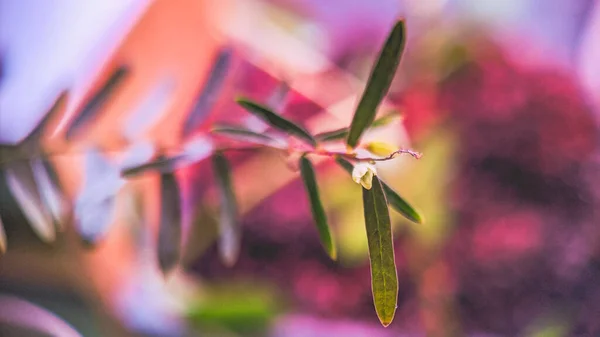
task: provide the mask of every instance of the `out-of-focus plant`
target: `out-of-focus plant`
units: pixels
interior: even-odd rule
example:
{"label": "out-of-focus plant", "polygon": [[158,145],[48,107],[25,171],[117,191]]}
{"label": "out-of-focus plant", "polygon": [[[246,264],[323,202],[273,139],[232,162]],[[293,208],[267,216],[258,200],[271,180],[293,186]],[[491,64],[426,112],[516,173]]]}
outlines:
{"label": "out-of-focus plant", "polygon": [[[114,175],[116,169],[99,157],[87,171],[97,171],[99,165],[106,172],[112,172],[106,181],[110,180],[110,195],[90,191],[88,187],[107,183],[99,181],[87,181],[84,191],[89,198],[77,203],[75,218],[86,242],[94,243],[107,229],[114,207],[114,195],[123,183],[123,179],[149,171],[159,171],[161,200],[158,246],[158,259],[161,270],[166,274],[181,261],[182,221],[181,192],[174,171],[178,167],[211,157],[216,181],[220,194],[220,219],[218,227],[219,253],[224,263],[230,267],[238,260],[241,232],[238,219],[238,209],[226,153],[234,151],[257,151],[268,149],[284,154],[293,169],[299,169],[322,245],[331,259],[337,260],[336,247],[321,200],[313,161],[317,158],[333,160],[350,174],[353,180],[362,186],[364,214],[371,268],[371,282],[375,308],[382,325],[387,326],[392,322],[397,306],[398,287],[389,206],[413,222],[421,223],[424,219],[413,207],[377,176],[376,162],[391,160],[401,154],[408,154],[418,159],[422,154],[411,150],[394,147],[380,140],[361,142],[362,135],[369,129],[383,126],[394,120],[394,112],[376,119],[378,107],[388,92],[404,49],[406,37],[404,20],[399,20],[393,26],[372,70],[349,127],[316,134],[273,111],[270,107],[240,96],[235,101],[245,110],[272,127],[274,132],[262,133],[237,125],[215,125],[209,134],[194,138],[189,137],[206,118],[222,85],[230,64],[231,50],[225,49],[220,53],[198,100],[184,124],[182,137],[186,144],[184,151],[175,155],[167,155],[160,150],[156,159],[140,164],[129,165],[121,170],[121,177]],[[32,226],[42,239],[50,242],[54,236],[54,228],[47,225],[52,223],[45,211],[57,196],[46,197],[49,188],[44,188],[38,173],[31,172],[33,163],[19,158],[9,163],[5,172],[12,193],[18,200]],[[95,118],[100,108],[128,74],[126,67],[119,67],[74,120],[66,132],[68,140],[78,136]],[[34,134],[9,153],[22,152],[32,146],[37,149],[40,132],[34,130]],[[97,216],[90,217],[87,205],[94,205],[99,208],[93,211]],[[221,138],[228,140],[226,147],[219,144]],[[59,222],[59,211],[50,214]],[[0,248],[5,249],[4,241],[0,235]],[[35,208],[26,204],[36,200]],[[13,168],[25,162],[24,168]],[[30,153],[23,153],[22,157],[29,157]],[[94,179],[92,173],[86,180]],[[54,183],[45,185],[55,188]]]}

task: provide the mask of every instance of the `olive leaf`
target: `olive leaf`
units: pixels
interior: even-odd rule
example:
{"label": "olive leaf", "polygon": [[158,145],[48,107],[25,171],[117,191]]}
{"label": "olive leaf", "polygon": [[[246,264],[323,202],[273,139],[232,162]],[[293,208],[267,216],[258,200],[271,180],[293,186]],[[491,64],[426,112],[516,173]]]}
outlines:
{"label": "olive leaf", "polygon": [[387,93],[391,84],[405,46],[405,25],[403,19],[396,22],[387,39],[380,53],[377,61],[371,72],[361,99],[355,111],[346,143],[352,148],[356,147],[362,134],[373,122],[379,105]]}
{"label": "olive leaf", "polygon": [[275,141],[274,139],[264,134],[255,132],[251,130],[242,127],[230,125],[219,125],[212,128],[212,133],[221,134],[228,136],[231,138],[246,141],[248,141],[260,144],[267,144],[271,143]]}
{"label": "olive leaf", "polygon": [[[343,139],[347,137],[349,132],[349,127],[346,127],[338,129],[317,134],[314,136],[316,140],[325,142],[338,140]],[[371,128],[375,128],[385,126],[387,125],[396,119],[399,119],[399,115],[395,110],[377,119],[371,124]]]}
{"label": "olive leaf", "polygon": [[[409,220],[420,224],[424,222],[423,216],[407,202],[396,192],[384,182],[381,182],[384,191],[386,195],[388,204],[395,210],[401,214]],[[350,174],[352,174],[353,168],[353,164],[346,160],[340,157],[336,157],[336,162],[345,170]]]}
{"label": "olive leaf", "polygon": [[302,179],[310,200],[311,210],[314,219],[318,230],[320,239],[323,246],[331,259],[336,260],[337,256],[336,248],[333,241],[329,228],[326,215],[320,199],[315,173],[313,166],[309,159],[304,156],[302,156],[300,160],[300,166]]}
{"label": "olive leaf", "polygon": [[113,72],[105,83],[84,106],[67,129],[66,134],[67,139],[71,139],[91,122],[92,122],[105,105],[112,97],[124,80],[129,74],[129,69],[125,66],[120,66]]}
{"label": "olive leaf", "polygon": [[217,152],[212,158],[214,174],[220,191],[220,219],[218,228],[219,232],[219,253],[221,258],[225,265],[230,266],[234,265],[238,258],[239,254],[241,236],[238,218],[238,210],[232,185],[230,175],[230,169],[228,161],[222,153]]}
{"label": "olive leaf", "polygon": [[271,110],[265,106],[246,98],[241,97],[236,99],[237,103],[249,112],[255,115],[272,126],[280,130],[294,135],[306,141],[312,146],[316,146],[316,141],[310,133],[290,120],[284,118]]}
{"label": "olive leaf", "polygon": [[230,68],[232,55],[232,49],[228,48],[222,48],[218,54],[211,69],[206,82],[203,87],[195,104],[190,114],[183,124],[183,137],[186,138],[202,123],[214,105],[218,97],[219,93],[223,88],[227,74]]}
{"label": "olive leaf", "polygon": [[398,283],[394,252],[390,218],[385,194],[381,183],[376,176],[373,179],[373,185],[371,189],[362,188],[364,213],[371,270],[371,280],[374,304],[376,311],[381,323],[385,327],[391,323],[394,317],[397,303],[398,289]]}
{"label": "olive leaf", "polygon": [[169,172],[160,174],[160,221],[157,253],[160,270],[166,275],[176,266],[180,259],[181,255],[182,225],[182,215],[180,190],[176,178],[173,173]]}

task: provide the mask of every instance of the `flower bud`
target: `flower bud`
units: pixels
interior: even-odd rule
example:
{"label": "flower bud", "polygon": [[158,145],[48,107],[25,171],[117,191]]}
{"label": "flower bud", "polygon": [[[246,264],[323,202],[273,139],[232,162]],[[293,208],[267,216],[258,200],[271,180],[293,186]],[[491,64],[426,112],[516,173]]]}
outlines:
{"label": "flower bud", "polygon": [[352,174],[352,179],[358,184],[362,185],[366,189],[370,190],[372,186],[372,181],[373,177],[377,174],[375,166],[369,163],[364,163],[362,162],[355,165]]}
{"label": "flower bud", "polygon": [[374,141],[367,144],[365,147],[366,150],[377,156],[383,157],[387,157],[399,149],[395,146],[388,143],[378,141]]}

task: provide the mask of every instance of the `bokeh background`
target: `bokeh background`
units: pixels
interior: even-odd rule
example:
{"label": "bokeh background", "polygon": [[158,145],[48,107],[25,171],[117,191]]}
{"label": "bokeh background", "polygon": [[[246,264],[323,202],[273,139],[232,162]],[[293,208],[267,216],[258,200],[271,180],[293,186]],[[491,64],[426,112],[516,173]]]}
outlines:
{"label": "bokeh background", "polygon": [[[600,336],[600,146],[598,135],[600,103],[600,1],[587,0],[137,0],[0,0],[0,144],[18,144],[35,128],[64,90],[69,96],[59,114],[52,117],[40,142],[59,180],[67,219],[74,220],[71,210],[89,195],[116,196],[115,201],[84,212],[102,226],[102,238],[92,249],[81,242],[75,221],[68,221],[52,245],[38,240],[2,178],[0,213],[9,248],[0,258],[0,336],[9,336],[481,336]],[[156,263],[159,197],[157,174],[148,173],[123,181],[118,172],[131,155],[141,161],[155,150],[173,154],[185,148],[182,123],[200,103],[209,107],[207,118],[190,131],[198,140],[192,147],[202,153],[203,139],[215,122],[230,121],[258,127],[232,100],[239,93],[277,106],[279,111],[317,132],[347,125],[370,68],[392,24],[399,17],[407,19],[408,45],[384,107],[400,110],[404,119],[381,136],[424,153],[422,160],[402,157],[379,167],[382,176],[425,215],[427,222],[417,226],[392,213],[400,288],[396,318],[389,328],[380,327],[372,303],[360,189],[338,167],[325,161],[317,167],[321,192],[338,246],[339,260],[332,263],[321,248],[301,182],[276,153],[232,153],[233,180],[242,213],[243,236],[238,264],[224,267],[217,254],[215,188],[210,163],[203,159],[175,171],[182,190],[185,250],[181,266],[164,278]],[[128,70],[118,88],[98,104],[92,123],[66,141],[65,130],[119,67]],[[216,59],[225,52],[231,64],[219,90],[206,97],[203,90]],[[0,158],[0,170],[23,158]]]}

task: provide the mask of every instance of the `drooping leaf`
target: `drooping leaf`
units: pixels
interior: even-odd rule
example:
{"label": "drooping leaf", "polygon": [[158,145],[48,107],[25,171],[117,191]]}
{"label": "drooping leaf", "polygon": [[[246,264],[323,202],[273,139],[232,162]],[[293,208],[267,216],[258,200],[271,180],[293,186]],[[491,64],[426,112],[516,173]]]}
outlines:
{"label": "drooping leaf", "polygon": [[179,186],[173,173],[163,173],[160,177],[160,197],[161,201],[160,206],[161,213],[160,218],[160,224],[158,242],[158,260],[161,271],[166,275],[176,266],[181,257],[182,223],[181,199]]}
{"label": "drooping leaf", "polygon": [[309,197],[311,207],[311,211],[317,227],[322,245],[332,260],[337,260],[337,255],[336,248],[331,235],[328,224],[326,214],[321,202],[315,173],[313,166],[309,159],[308,160],[304,155],[300,160],[301,175],[307,192]]}
{"label": "drooping leaf", "polygon": [[7,243],[6,236],[2,219],[0,214],[0,256],[4,254],[6,251],[7,247]]}
{"label": "drooping leaf", "polygon": [[[150,160],[144,163],[140,164],[134,160],[127,160],[121,169],[121,176],[125,178],[130,178],[149,171],[154,172],[172,172],[178,168],[198,162],[206,158],[212,154],[214,147],[212,140],[206,136],[199,136],[187,140],[181,152],[177,154],[166,156],[161,154]],[[143,156],[136,156],[139,160]],[[146,150],[140,152],[146,152],[141,154],[147,154]]]}
{"label": "drooping leaf", "polygon": [[213,107],[224,84],[227,73],[230,67],[232,55],[232,49],[228,48],[223,48],[218,54],[204,86],[201,91],[196,103],[187,119],[184,123],[183,128],[183,138],[187,138],[204,120]]}
{"label": "drooping leaf", "polygon": [[257,116],[272,126],[280,130],[294,135],[306,141],[312,146],[316,146],[316,141],[310,133],[290,120],[284,118],[271,110],[267,107],[246,98],[237,98],[236,100],[238,104],[251,113]]}
{"label": "drooping leaf", "polygon": [[388,185],[382,182],[383,188],[390,206],[409,220],[421,224],[424,222],[422,215],[417,211],[409,204],[396,192]]}
{"label": "drooping leaf", "polygon": [[[317,134],[315,137],[316,140],[325,142],[330,141],[340,140],[346,138],[349,132],[349,128],[347,127],[337,129]],[[399,117],[398,113],[394,111],[387,114],[377,119],[371,124],[371,128],[375,128],[380,127],[387,125]]]}
{"label": "drooping leaf", "polygon": [[32,169],[28,161],[14,161],[6,168],[5,175],[8,187],[15,200],[16,200],[35,233],[43,242],[54,242],[56,234],[51,215],[48,212],[39,194]]}
{"label": "drooping leaf", "polygon": [[84,243],[92,245],[105,236],[116,217],[116,196],[125,182],[119,175],[119,169],[105,158],[99,150],[94,148],[90,148],[85,152],[84,180],[82,188],[75,200],[74,211],[75,223],[79,233]]}
{"label": "drooping leaf", "polygon": [[[395,210],[401,214],[408,219],[416,223],[424,223],[424,217],[408,203],[396,192],[384,182],[381,181],[384,191],[386,195],[388,204]],[[336,162],[350,174],[352,174],[353,168],[353,164],[346,160],[340,157],[336,157]]]}
{"label": "drooping leaf", "polygon": [[373,177],[373,187],[369,190],[363,188],[363,203],[371,270],[371,280],[374,303],[377,314],[383,326],[388,326],[392,321],[394,317],[397,303],[398,289],[398,283],[394,252],[390,218],[385,194],[381,183],[377,177]]}
{"label": "drooping leaf", "polygon": [[66,199],[59,187],[52,177],[54,175],[49,172],[52,168],[51,164],[44,159],[40,158],[32,158],[31,165],[35,180],[37,184],[39,193],[44,203],[51,214],[57,229],[62,230],[64,229],[66,218]]}
{"label": "drooping leaf", "polygon": [[105,83],[83,107],[70,125],[66,132],[67,139],[71,139],[94,120],[105,105],[113,96],[116,91],[120,86],[129,74],[128,68],[124,66],[120,66],[113,72]]}
{"label": "drooping leaf", "polygon": [[377,108],[387,93],[391,84],[400,60],[405,44],[405,25],[403,19],[396,22],[387,39],[380,53],[377,61],[371,72],[361,99],[355,111],[348,136],[347,143],[352,148],[356,147],[363,133],[372,123],[377,112]]}
{"label": "drooping leaf", "polygon": [[239,255],[241,236],[241,232],[238,219],[238,213],[237,204],[233,190],[230,174],[230,168],[227,160],[222,153],[216,153],[213,157],[213,169],[215,174],[216,182],[220,191],[220,210],[219,233],[219,250],[220,256],[226,266],[233,266],[237,260]]}
{"label": "drooping leaf", "polygon": [[231,138],[244,141],[248,141],[260,144],[267,144],[271,143],[275,141],[274,139],[264,134],[255,132],[242,127],[230,125],[217,125],[212,130],[213,133],[225,135]]}

